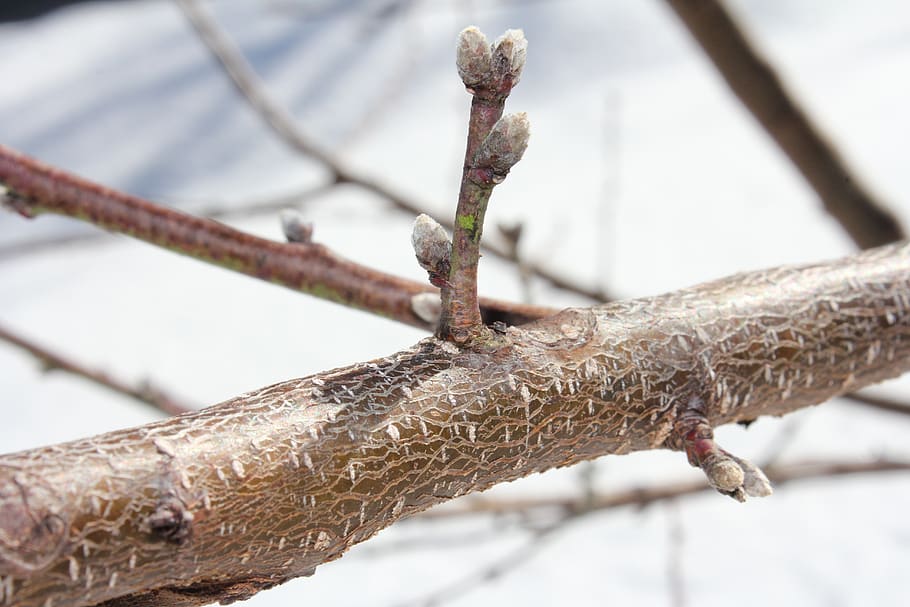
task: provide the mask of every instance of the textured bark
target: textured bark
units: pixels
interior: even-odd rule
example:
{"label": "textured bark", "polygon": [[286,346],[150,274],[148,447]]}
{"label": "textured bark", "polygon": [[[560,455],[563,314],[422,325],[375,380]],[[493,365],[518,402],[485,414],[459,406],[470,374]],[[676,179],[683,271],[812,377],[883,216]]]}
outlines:
{"label": "textured bark", "polygon": [[521,328],[510,328],[484,350],[468,350],[431,338],[389,357],[278,384],[192,414],[133,429],[0,457],[0,605],[185,605],[236,600],[296,576],[306,575],[397,519],[453,497],[536,472],[603,455],[678,446],[674,427],[696,400],[712,425],[782,414],[902,373],[910,367],[910,244],[888,246],[832,263],[745,274],[662,296],[564,312]]}

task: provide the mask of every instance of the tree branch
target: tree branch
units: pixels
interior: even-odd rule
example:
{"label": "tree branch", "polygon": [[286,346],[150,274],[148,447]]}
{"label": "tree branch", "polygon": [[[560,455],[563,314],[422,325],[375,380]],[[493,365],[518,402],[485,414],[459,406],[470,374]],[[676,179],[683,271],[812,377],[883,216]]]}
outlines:
{"label": "tree branch", "polygon": [[108,373],[89,368],[70,360],[0,326],[0,339],[33,355],[47,371],[60,370],[86,379],[105,388],[136,400],[168,415],[179,415],[193,410],[193,408],[179,402],[148,382],[135,386],[112,377]]}
{"label": "tree branch", "polygon": [[726,9],[722,0],[666,0],[714,64],[729,86],[801,173],[820,198],[827,212],[837,221],[860,248],[868,248],[905,239],[905,232],[891,212],[867,190],[860,180],[786,89],[768,61],[761,56]]}
{"label": "tree branch", "polygon": [[[83,220],[105,229],[125,234],[188,256],[318,297],[377,314],[427,330],[434,328],[413,311],[412,298],[417,294],[436,291],[430,287],[377,271],[342,258],[321,244],[281,243],[246,234],[213,220],[197,217],[92,183],[58,169],[53,168],[0,145],[0,184],[7,188],[7,204],[26,217],[51,212]],[[552,309],[483,299],[485,319],[517,324],[553,313]]]}
{"label": "tree branch", "polygon": [[743,274],[662,296],[564,312],[526,326],[509,328],[495,348],[462,349],[432,337],[386,358],[271,386],[205,410],[137,428],[0,457],[0,589],[21,607],[53,603],[72,605],[192,605],[238,599],[313,570],[398,519],[460,495],[543,470],[613,453],[684,446],[676,427],[695,412],[712,426],[793,411],[907,371],[910,365],[910,245],[900,243],[829,263]]}

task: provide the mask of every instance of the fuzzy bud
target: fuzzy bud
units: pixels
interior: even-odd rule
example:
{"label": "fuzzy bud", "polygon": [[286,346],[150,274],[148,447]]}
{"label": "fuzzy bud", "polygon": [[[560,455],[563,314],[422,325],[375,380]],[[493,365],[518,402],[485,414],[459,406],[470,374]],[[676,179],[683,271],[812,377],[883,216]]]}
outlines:
{"label": "fuzzy bud", "polygon": [[412,243],[419,265],[428,272],[431,284],[440,288],[448,284],[447,280],[450,267],[451,249],[451,242],[444,228],[429,216],[425,214],[421,214],[416,218],[412,233]]}
{"label": "fuzzy bud", "polygon": [[486,37],[476,26],[469,26],[460,32],[457,41],[456,64],[459,75],[467,88],[472,89],[482,84],[490,78],[490,73],[492,57],[492,50]]}
{"label": "fuzzy bud", "polygon": [[501,83],[510,89],[518,83],[526,61],[527,49],[527,41],[522,30],[518,29],[509,29],[494,42],[492,53],[492,67],[493,77],[496,82]]}
{"label": "fuzzy bud", "polygon": [[519,113],[506,115],[498,120],[480,146],[474,163],[475,167],[487,167],[492,169],[495,174],[504,177],[509,171],[522,157],[527,147],[530,134],[530,125],[525,111]]}

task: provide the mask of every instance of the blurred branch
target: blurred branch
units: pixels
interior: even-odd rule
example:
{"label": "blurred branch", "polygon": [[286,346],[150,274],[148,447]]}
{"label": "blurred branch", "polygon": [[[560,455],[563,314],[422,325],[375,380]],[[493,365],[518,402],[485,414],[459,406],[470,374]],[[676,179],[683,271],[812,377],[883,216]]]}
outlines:
{"label": "blurred branch", "polygon": [[194,410],[189,406],[180,402],[148,382],[136,386],[117,379],[102,371],[89,368],[49,350],[0,326],[0,339],[34,356],[42,365],[45,371],[60,370],[83,378],[117,393],[134,399],[168,415],[178,415]]}
{"label": "blurred branch", "polygon": [[[237,90],[247,102],[261,117],[278,137],[284,141],[291,149],[318,162],[328,170],[336,183],[350,183],[384,199],[393,206],[413,217],[427,212],[425,207],[381,182],[361,174],[347,167],[337,158],[311,140],[297,124],[293,116],[279,103],[269,95],[263,83],[237,46],[196,0],[175,0],[203,42],[225,72]],[[592,288],[576,284],[557,273],[529,263],[526,270],[555,287],[583,296],[593,301],[607,301],[614,298],[602,288]],[[485,242],[482,247],[484,252],[508,261],[515,261],[508,247]],[[450,231],[454,230],[454,222],[433,217]]]}
{"label": "blurred branch", "polygon": [[[633,489],[614,493],[596,495],[592,497],[557,497],[504,500],[477,499],[465,502],[458,507],[438,508],[421,513],[410,520],[446,519],[468,516],[487,515],[527,514],[539,510],[555,510],[562,513],[562,517],[572,517],[626,506],[645,507],[655,503],[714,490],[702,480],[674,483],[658,487]],[[910,472],[910,461],[880,459],[866,462],[809,461],[764,468],[764,472],[776,486],[799,481],[863,474],[886,472]]]}
{"label": "blurred branch", "polygon": [[910,415],[910,404],[882,397],[873,396],[858,392],[856,393],[843,394],[842,398],[877,409],[883,410],[905,415]]}
{"label": "blurred branch", "polygon": [[906,238],[904,230],[889,210],[869,192],[832,145],[786,89],[770,64],[755,48],[720,0],[667,0],[726,81],[730,88],[786,154],[819,196],[826,210],[843,228],[860,248],[869,248]]}
{"label": "blurred branch", "polygon": [[[489,515],[526,514],[539,510],[556,510],[560,513],[556,519],[544,525],[532,529],[531,539],[516,550],[507,553],[493,562],[467,574],[448,584],[421,597],[400,604],[395,607],[437,606],[461,597],[484,584],[504,576],[518,568],[541,550],[549,538],[572,523],[590,514],[623,506],[635,506],[641,508],[659,502],[674,503],[678,498],[714,490],[702,481],[690,483],[679,483],[651,489],[638,489],[596,496],[591,501],[586,497],[533,498],[520,500],[474,500],[459,508],[438,508],[423,512],[407,520],[418,521],[459,517],[469,515]],[[910,471],[910,461],[877,460],[870,462],[806,462],[766,468],[765,472],[778,485],[796,481],[889,471]],[[671,581],[672,605],[685,605],[685,596],[682,584],[679,545],[683,538],[677,515],[671,530],[672,551],[668,565]]]}
{"label": "blurred branch", "polygon": [[[377,314],[424,329],[431,329],[427,322],[414,313],[411,297],[421,293],[434,292],[433,288],[360,265],[336,255],[322,244],[280,243],[244,233],[212,220],[194,216],[98,185],[36,161],[0,145],[0,184],[7,188],[6,205],[28,218],[47,211],[70,216],[222,267],[348,306]],[[553,313],[551,309],[482,299],[486,322],[499,320],[512,325]]]}

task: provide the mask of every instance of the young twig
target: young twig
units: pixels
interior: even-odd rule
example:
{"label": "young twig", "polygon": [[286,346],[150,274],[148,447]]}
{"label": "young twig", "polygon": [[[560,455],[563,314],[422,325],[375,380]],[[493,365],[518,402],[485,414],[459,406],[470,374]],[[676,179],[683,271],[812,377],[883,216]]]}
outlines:
{"label": "young twig", "polygon": [[787,90],[769,62],[761,56],[720,0],[667,0],[734,92],[795,165],[819,196],[826,210],[843,228],[860,248],[868,248],[907,238],[905,232],[892,213],[863,186],[861,181]]}
{"label": "young twig", "polygon": [[[28,218],[48,211],[81,219],[108,230],[125,234],[188,256],[325,299],[394,319],[426,330],[433,327],[415,313],[412,303],[414,295],[434,291],[430,287],[377,271],[339,257],[322,245],[310,243],[280,243],[246,234],[215,221],[194,216],[98,185],[46,165],[0,145],[0,184],[12,193],[6,204]],[[515,324],[551,314],[551,309],[483,299],[482,303],[489,318]]]}
{"label": "young twig", "polygon": [[[341,160],[319,146],[300,128],[291,114],[269,94],[266,88],[241,51],[196,0],[177,0],[178,4],[208,49],[246,102],[290,148],[322,164],[332,174],[333,184],[349,183],[375,195],[412,217],[426,212],[427,205],[417,202],[380,181],[362,174],[344,165]],[[603,288],[584,286],[566,278],[564,273],[553,271],[529,262],[526,267],[529,273],[557,288],[580,295],[594,302],[610,301],[616,298]],[[508,247],[491,242],[485,242],[482,247],[484,252],[508,261],[512,260]],[[436,218],[446,229],[453,230],[455,226],[450,220]]]}
{"label": "young twig", "polygon": [[459,34],[457,53],[457,68],[466,88],[473,96],[470,114],[465,159],[455,221],[447,282],[441,286],[442,311],[437,336],[462,345],[486,337],[477,299],[477,266],[480,254],[479,249],[487,203],[494,187],[503,181],[509,171],[521,158],[527,146],[529,127],[525,113],[502,117],[505,100],[519,80],[525,62],[527,43],[521,30],[509,30],[491,47],[482,33],[475,27],[468,27]]}
{"label": "young twig", "polygon": [[60,370],[86,379],[96,384],[140,402],[168,415],[178,415],[195,409],[180,402],[148,382],[137,385],[132,385],[124,381],[117,379],[102,371],[89,368],[35,343],[0,326],[0,339],[33,355],[42,365],[45,371]]}

